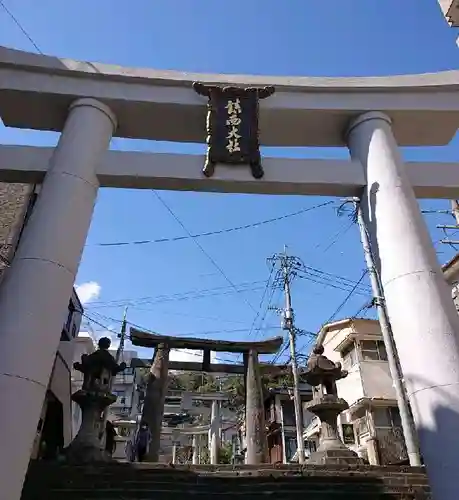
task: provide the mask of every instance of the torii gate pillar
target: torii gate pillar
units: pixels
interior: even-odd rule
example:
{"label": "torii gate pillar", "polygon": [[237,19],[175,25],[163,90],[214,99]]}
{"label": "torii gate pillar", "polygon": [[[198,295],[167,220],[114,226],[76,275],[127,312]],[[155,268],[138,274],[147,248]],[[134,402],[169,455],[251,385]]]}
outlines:
{"label": "torii gate pillar", "polygon": [[434,499],[455,500],[457,496],[457,479],[459,471],[459,457],[455,438],[459,433],[459,317],[452,301],[450,289],[445,280],[406,171],[391,128],[391,120],[385,114],[373,112],[360,116],[350,126],[348,140],[351,156],[361,162],[366,173],[367,188],[362,199],[362,207],[380,277],[407,390],[420,440],[421,450],[427,469]]}
{"label": "torii gate pillar", "polygon": [[107,106],[93,99],[79,99],[71,105],[65,126],[53,155],[32,215],[26,225],[13,262],[0,289],[0,429],[0,442],[5,452],[0,454],[0,482],[3,497],[13,500],[19,499],[37,429],[39,419],[64,321],[62,314],[66,310],[90,224],[99,185],[96,175],[96,168],[107,149],[116,124],[115,117]]}

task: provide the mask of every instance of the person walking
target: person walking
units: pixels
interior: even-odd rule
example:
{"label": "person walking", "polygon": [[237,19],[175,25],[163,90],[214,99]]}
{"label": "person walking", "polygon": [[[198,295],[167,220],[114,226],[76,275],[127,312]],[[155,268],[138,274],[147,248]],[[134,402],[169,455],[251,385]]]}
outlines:
{"label": "person walking", "polygon": [[147,452],[151,437],[151,433],[147,425],[144,421],[141,425],[136,438],[136,446],[137,458],[139,462],[142,462]]}
{"label": "person walking", "polygon": [[105,436],[105,451],[109,454],[107,455],[112,456],[115,450],[116,446],[115,438],[117,434],[116,430],[113,424],[108,419],[106,423]]}

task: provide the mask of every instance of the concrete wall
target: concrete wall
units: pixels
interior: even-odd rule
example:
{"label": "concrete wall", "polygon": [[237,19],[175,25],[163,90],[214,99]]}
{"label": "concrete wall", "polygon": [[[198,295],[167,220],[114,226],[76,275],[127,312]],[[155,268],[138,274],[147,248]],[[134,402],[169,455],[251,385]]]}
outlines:
{"label": "concrete wall", "polygon": [[[337,381],[337,387],[339,396],[345,399],[351,405],[359,399],[365,396],[359,362],[349,368],[349,373],[347,377],[341,380]],[[355,332],[355,328],[352,324],[342,325],[337,323],[337,326],[330,329],[325,338],[323,343],[324,349],[324,355],[334,362],[342,362],[341,353],[335,350],[339,345]]]}
{"label": "concrete wall", "polygon": [[63,427],[64,447],[68,446],[73,439],[72,418],[72,404],[70,399],[71,391],[71,384],[70,367],[63,357],[57,354],[49,386],[49,389],[62,404],[63,410]]}
{"label": "concrete wall", "polygon": [[[91,354],[95,349],[93,340],[89,337],[77,337],[73,342],[73,360],[70,366],[72,367],[71,376],[71,392],[74,393],[82,387],[83,381],[83,374],[73,368],[73,362],[80,362],[82,354]],[[72,402],[72,413],[71,417],[72,427],[72,433],[75,437],[81,425],[81,411],[78,405]]]}
{"label": "concrete wall", "polygon": [[351,368],[347,377],[337,382],[338,395],[347,401],[349,405],[351,405],[360,399],[366,396],[363,383],[361,371],[358,364],[356,364]]}
{"label": "concrete wall", "polygon": [[370,398],[381,398],[395,400],[396,398],[395,390],[387,361],[360,361],[360,373],[362,381],[364,396]]}
{"label": "concrete wall", "polygon": [[12,259],[23,224],[30,197],[33,190],[33,186],[29,184],[0,183],[0,255],[2,259],[0,259],[0,274],[7,268],[7,264],[4,259],[8,262]]}

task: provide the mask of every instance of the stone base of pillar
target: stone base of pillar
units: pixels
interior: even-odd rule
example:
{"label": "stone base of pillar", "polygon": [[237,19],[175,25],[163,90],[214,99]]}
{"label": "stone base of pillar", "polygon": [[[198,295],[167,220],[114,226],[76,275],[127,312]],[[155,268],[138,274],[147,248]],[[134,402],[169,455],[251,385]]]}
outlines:
{"label": "stone base of pillar", "polygon": [[100,416],[104,409],[116,400],[116,396],[109,394],[96,394],[84,390],[80,390],[72,395],[72,400],[78,403],[82,409],[82,423],[79,432],[68,448],[64,452],[66,462],[72,464],[85,464],[112,461],[111,457],[103,448],[101,444],[100,437],[102,432]]}
{"label": "stone base of pillar", "polygon": [[364,465],[363,459],[359,458],[355,452],[344,446],[342,448],[319,450],[311,454],[306,464],[321,465]]}
{"label": "stone base of pillar", "polygon": [[[321,430],[318,449],[308,458],[308,464],[329,465],[363,465],[364,461],[353,451],[348,448],[340,439],[337,427],[337,421],[338,415],[349,407],[347,402],[343,399],[336,396],[336,394],[324,394],[318,397],[313,398],[306,406],[309,411],[318,416],[321,421]],[[329,360],[323,356],[322,360]],[[341,370],[340,366],[336,369]]]}

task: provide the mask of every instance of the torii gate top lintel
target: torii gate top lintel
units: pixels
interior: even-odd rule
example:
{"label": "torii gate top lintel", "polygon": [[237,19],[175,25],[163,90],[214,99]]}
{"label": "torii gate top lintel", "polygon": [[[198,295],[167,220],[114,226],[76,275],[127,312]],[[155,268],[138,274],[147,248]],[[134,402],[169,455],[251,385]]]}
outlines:
{"label": "torii gate top lintel", "polygon": [[372,77],[299,77],[208,74],[123,67],[41,55],[0,47],[0,114],[6,126],[32,129],[62,131],[71,104],[80,98],[92,97],[110,107],[119,122],[114,134],[119,137],[186,142],[205,143],[206,130],[196,124],[205,123],[207,101],[205,97],[196,94],[192,87],[195,81],[210,85],[220,85],[244,87],[259,86],[274,86],[277,91],[274,95],[260,103],[260,143],[265,146],[293,147],[298,146],[346,146],[344,134],[349,122],[362,113],[375,110],[388,114],[393,120],[393,131],[399,146],[442,145],[449,143],[459,126],[459,101],[451,95],[459,90],[459,71],[446,71],[437,73]]}
{"label": "torii gate top lintel", "polygon": [[152,348],[154,348],[162,344],[172,348],[221,352],[244,353],[244,352],[255,351],[259,354],[273,354],[277,352],[283,343],[283,338],[280,336],[260,341],[233,341],[170,336],[166,335],[159,335],[141,331],[131,327],[130,330],[131,341],[134,346]]}

